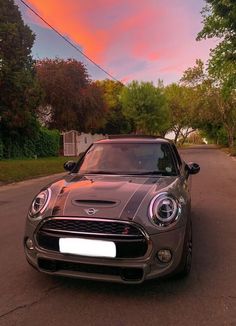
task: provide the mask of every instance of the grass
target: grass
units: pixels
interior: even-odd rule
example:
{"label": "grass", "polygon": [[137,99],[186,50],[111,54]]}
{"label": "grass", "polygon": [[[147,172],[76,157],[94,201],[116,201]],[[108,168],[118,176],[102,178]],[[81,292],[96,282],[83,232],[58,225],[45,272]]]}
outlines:
{"label": "grass", "polygon": [[225,152],[227,154],[231,156],[236,156],[236,147],[232,148],[226,147],[221,147],[221,150]]}
{"label": "grass", "polygon": [[189,143],[186,143],[182,144],[177,144],[177,146],[179,149],[183,149],[188,148],[192,146],[194,146],[194,144]]}
{"label": "grass", "polygon": [[49,157],[51,158],[28,159],[24,159],[4,160],[0,161],[0,184],[15,182],[29,179],[37,177],[44,176],[64,172],[63,165],[67,160],[76,160],[76,158],[60,157]]}

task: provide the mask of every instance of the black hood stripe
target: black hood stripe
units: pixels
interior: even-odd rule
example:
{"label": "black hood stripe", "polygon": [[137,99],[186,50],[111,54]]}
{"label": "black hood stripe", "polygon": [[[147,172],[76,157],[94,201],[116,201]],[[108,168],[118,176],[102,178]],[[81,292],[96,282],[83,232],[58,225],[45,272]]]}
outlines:
{"label": "black hood stripe", "polygon": [[159,178],[155,178],[151,177],[153,178],[148,178],[144,184],[136,191],[126,205],[121,214],[120,217],[121,220],[133,219],[142,201],[150,189],[150,185],[152,185],[156,183],[158,179]]}
{"label": "black hood stripe", "polygon": [[63,187],[62,187],[58,196],[55,203],[52,213],[53,216],[63,216],[64,212],[65,204],[67,199],[70,192],[70,187],[68,187],[68,185],[79,181],[84,179],[84,176],[78,176],[70,175],[70,173],[67,177],[67,181],[65,182]]}
{"label": "black hood stripe", "polygon": [[64,187],[61,190],[59,195],[58,196],[54,207],[52,213],[53,216],[63,216],[63,215],[65,204],[66,201],[70,191],[69,190],[68,188]]}

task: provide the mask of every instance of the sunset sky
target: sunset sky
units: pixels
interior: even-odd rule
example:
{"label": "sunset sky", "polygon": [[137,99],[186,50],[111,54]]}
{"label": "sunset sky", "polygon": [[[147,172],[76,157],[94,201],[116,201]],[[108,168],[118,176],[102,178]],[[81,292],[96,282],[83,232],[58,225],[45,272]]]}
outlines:
{"label": "sunset sky", "polygon": [[[152,81],[156,84],[159,77],[166,84],[177,81],[181,76],[183,71],[190,66],[194,65],[196,57],[207,61],[210,48],[215,47],[215,40],[196,42],[195,39],[202,26],[201,22],[202,18],[200,12],[204,4],[204,0],[46,0],[24,0],[34,9],[65,36],[72,41],[85,53],[118,79],[124,82],[128,82],[134,79],[146,81]],[[25,22],[29,25],[36,35],[36,41],[32,51],[35,58],[53,57],[72,58],[85,62],[92,79],[103,79],[107,76],[89,63],[78,53],[22,5],[19,0],[15,0],[21,11]]]}

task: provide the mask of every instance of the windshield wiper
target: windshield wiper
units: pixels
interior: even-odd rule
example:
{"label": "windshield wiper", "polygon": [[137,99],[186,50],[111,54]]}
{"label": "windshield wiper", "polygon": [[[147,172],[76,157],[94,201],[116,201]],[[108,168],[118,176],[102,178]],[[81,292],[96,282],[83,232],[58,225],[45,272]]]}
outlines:
{"label": "windshield wiper", "polygon": [[136,172],[128,175],[163,175],[163,172],[157,171],[145,171],[143,172]]}
{"label": "windshield wiper", "polygon": [[106,174],[113,175],[117,175],[118,173],[110,171],[100,170],[96,170],[94,171],[90,171],[83,173],[86,174]]}
{"label": "windshield wiper", "polygon": [[159,171],[155,171],[155,170],[153,171],[149,171],[141,172],[133,173],[133,175],[154,175],[167,176],[171,176],[176,175],[172,173],[174,172]]}
{"label": "windshield wiper", "polygon": [[[155,175],[166,176],[170,176],[177,175],[172,172],[160,171],[155,170],[153,171],[135,172],[131,173],[123,172],[115,172],[103,170],[96,170],[92,171],[87,171],[80,174],[97,174],[112,175],[147,175]],[[80,173],[80,171],[78,172]]]}

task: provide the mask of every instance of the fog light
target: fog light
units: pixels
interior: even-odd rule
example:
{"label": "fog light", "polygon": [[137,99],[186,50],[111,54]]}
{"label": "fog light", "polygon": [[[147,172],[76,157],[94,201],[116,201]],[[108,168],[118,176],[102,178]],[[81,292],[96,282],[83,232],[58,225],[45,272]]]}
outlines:
{"label": "fog light", "polygon": [[27,238],[26,242],[26,246],[29,250],[33,250],[34,248],[33,241],[29,238]]}
{"label": "fog light", "polygon": [[172,258],[172,254],[170,250],[166,249],[162,249],[158,251],[157,256],[160,262],[164,263],[168,263],[170,262]]}

